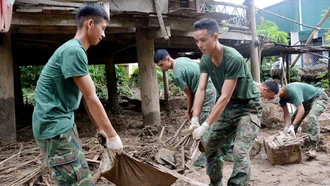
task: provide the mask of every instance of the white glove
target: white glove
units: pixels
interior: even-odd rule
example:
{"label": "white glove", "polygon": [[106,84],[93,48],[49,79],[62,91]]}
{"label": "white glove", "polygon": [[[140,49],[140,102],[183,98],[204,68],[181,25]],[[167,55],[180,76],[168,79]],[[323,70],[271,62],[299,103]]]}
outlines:
{"label": "white glove", "polygon": [[102,137],[102,138],[106,138],[105,144],[101,144],[103,145],[108,149],[115,153],[122,154],[123,150],[123,145],[121,140],[119,136],[118,135],[112,138],[107,138],[107,137],[106,133],[102,130],[100,131],[98,131],[98,135]]}
{"label": "white glove", "polygon": [[199,117],[195,116],[193,117],[192,117],[191,121],[191,125],[189,126],[189,130],[193,130],[199,127],[200,126],[199,121]]}
{"label": "white glove", "polygon": [[295,133],[295,124],[291,124],[287,130],[285,131],[289,134],[290,134],[295,138],[296,138]]}
{"label": "white glove", "polygon": [[122,154],[123,150],[123,145],[121,140],[118,134],[116,137],[111,138],[107,138],[106,145],[107,148],[111,150],[111,151],[115,153]]}
{"label": "white glove", "polygon": [[197,140],[199,139],[206,134],[210,126],[206,121],[199,127],[197,128],[193,131],[193,139]]}

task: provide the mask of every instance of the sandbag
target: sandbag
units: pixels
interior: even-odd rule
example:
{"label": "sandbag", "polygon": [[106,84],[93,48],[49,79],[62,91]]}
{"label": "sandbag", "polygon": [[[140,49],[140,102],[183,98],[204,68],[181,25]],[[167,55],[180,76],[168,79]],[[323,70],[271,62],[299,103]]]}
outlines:
{"label": "sandbag", "polygon": [[118,186],[131,186],[135,185],[142,186],[169,186],[173,184],[177,179],[177,178],[151,165],[142,162],[126,154],[116,155],[115,161],[111,169],[100,174],[110,181]]}

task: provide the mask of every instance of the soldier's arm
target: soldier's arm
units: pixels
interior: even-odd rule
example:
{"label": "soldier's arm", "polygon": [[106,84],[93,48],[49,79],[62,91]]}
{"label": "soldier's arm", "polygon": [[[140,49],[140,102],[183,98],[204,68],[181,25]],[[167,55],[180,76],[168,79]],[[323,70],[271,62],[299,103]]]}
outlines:
{"label": "soldier's arm", "polygon": [[207,84],[208,78],[208,74],[206,73],[202,73],[201,72],[198,86],[193,103],[193,109],[194,107],[193,116],[198,117],[200,116],[200,112],[201,113],[205,98]]}
{"label": "soldier's arm", "polygon": [[89,74],[84,76],[73,77],[73,79],[75,83],[83,94],[84,102],[86,105],[87,112],[88,112],[92,120],[96,126],[98,130],[103,130],[106,134],[108,138],[112,138],[117,136],[116,132],[112,126],[110,121],[106,113],[104,108],[96,94],[96,92],[94,84]]}
{"label": "soldier's arm", "polygon": [[296,124],[297,126],[298,123],[302,118],[305,112],[303,104],[301,104],[297,106],[297,113],[294,119],[292,124]]}
{"label": "soldier's arm", "polygon": [[189,87],[187,86],[184,90],[185,93],[187,97],[186,103],[187,101],[187,110],[185,116],[186,119],[190,120],[192,116],[192,112],[191,114],[192,109],[194,96],[193,93]]}
{"label": "soldier's arm", "polygon": [[283,108],[282,106],[284,121],[284,125],[287,127],[291,126],[290,125],[290,117],[289,112],[286,104]]}
{"label": "soldier's arm", "polygon": [[229,79],[225,80],[223,85],[221,95],[217,101],[210,114],[206,120],[207,123],[211,125],[214,123],[221,114],[230,100],[233,92],[236,86],[238,79],[236,78],[232,79]]}

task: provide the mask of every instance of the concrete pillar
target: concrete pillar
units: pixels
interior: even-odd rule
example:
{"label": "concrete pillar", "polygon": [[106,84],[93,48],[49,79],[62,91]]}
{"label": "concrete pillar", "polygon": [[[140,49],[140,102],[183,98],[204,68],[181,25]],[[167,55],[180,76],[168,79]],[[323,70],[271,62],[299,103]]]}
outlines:
{"label": "concrete pillar", "polygon": [[10,35],[8,34],[0,34],[0,92],[0,143],[4,144],[16,141],[16,128],[15,111],[14,88],[14,79],[13,64],[11,44]]}
{"label": "concrete pillar", "polygon": [[158,83],[157,79],[156,66],[153,61],[154,49],[154,39],[149,39],[147,36],[147,30],[143,29],[137,29],[136,38],[137,48],[137,52],[139,71],[141,98],[142,105],[143,121],[145,125],[160,124],[160,107],[159,102]]}
{"label": "concrete pillar", "polygon": [[119,111],[118,93],[117,88],[117,82],[115,68],[114,60],[113,56],[112,56],[108,58],[105,63],[106,69],[107,84],[108,92],[108,100],[111,110],[115,111],[115,112]]}

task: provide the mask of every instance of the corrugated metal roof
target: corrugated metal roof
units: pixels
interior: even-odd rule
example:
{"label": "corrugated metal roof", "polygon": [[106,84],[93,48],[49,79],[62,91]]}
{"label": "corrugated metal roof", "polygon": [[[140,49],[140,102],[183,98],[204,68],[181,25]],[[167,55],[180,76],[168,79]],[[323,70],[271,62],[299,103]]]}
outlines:
{"label": "corrugated metal roof", "polygon": [[[330,0],[301,0],[302,19],[302,23],[306,25],[312,26],[316,26],[321,19],[321,15],[323,14],[322,10],[327,10],[330,6]],[[287,0],[265,8],[265,10],[269,11],[299,22],[299,0]],[[259,11],[256,16],[257,20],[263,16],[265,20],[269,20],[275,22],[279,26],[280,30],[287,32],[296,32],[300,31],[300,25],[281,18],[275,16],[265,12]],[[322,28],[330,28],[330,22],[328,18],[324,24],[323,24]],[[303,27],[303,31],[309,32],[310,28]]]}

